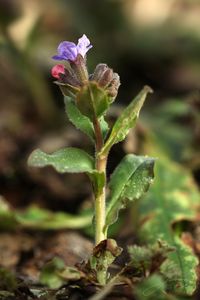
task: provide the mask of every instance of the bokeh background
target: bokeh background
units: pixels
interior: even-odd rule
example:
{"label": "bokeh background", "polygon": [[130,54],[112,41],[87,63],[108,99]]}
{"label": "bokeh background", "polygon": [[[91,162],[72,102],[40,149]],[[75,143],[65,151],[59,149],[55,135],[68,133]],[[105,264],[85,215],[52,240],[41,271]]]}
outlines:
{"label": "bokeh background", "polygon": [[[76,41],[84,33],[88,36],[93,46],[88,55],[88,67],[91,74],[97,64],[101,62],[106,63],[121,75],[121,85],[118,97],[107,118],[111,124],[120,113],[123,106],[128,104],[145,84],[151,85],[155,93],[146,101],[137,129],[130,133],[126,142],[115,146],[111,153],[108,174],[110,174],[123,155],[129,152],[151,154],[153,148],[159,146],[160,151],[189,170],[198,185],[200,181],[200,94],[200,0],[56,0],[0,0],[0,167],[0,196],[14,208],[22,208],[33,203],[52,210],[62,210],[75,213],[83,206],[87,206],[91,196],[91,187],[84,175],[73,175],[60,176],[50,168],[35,170],[26,167],[27,157],[32,150],[38,147],[49,152],[65,146],[80,146],[89,151],[93,151],[88,139],[70,125],[65,115],[61,92],[53,82],[50,71],[55,62],[50,58],[56,53],[57,44],[62,40]],[[155,137],[144,145],[147,135]]]}

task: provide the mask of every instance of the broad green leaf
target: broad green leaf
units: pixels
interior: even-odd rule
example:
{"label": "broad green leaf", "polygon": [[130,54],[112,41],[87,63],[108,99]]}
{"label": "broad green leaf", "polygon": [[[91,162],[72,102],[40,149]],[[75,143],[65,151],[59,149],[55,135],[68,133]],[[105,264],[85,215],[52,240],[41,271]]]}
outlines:
{"label": "broad green leaf", "polygon": [[179,292],[190,295],[195,291],[197,276],[195,271],[198,261],[191,248],[183,243],[178,232],[173,231],[172,225],[177,222],[183,220],[193,220],[196,216],[196,209],[199,205],[200,195],[189,173],[178,165],[167,160],[164,159],[156,164],[156,169],[155,173],[156,177],[154,184],[145,198],[138,203],[140,210],[139,215],[142,225],[139,231],[140,238],[148,242],[155,243],[158,239],[166,241],[168,244],[176,249],[173,253],[169,254],[169,259],[163,264],[163,274],[167,273],[167,270],[172,263],[176,265],[177,269],[181,275],[174,284],[174,289]]}
{"label": "broad green leaf", "polygon": [[82,114],[86,116],[92,121],[96,118],[100,118],[105,112],[109,106],[109,97],[106,92],[105,90],[98,86],[96,82],[91,81],[86,84],[82,87],[77,95],[76,100],[77,105]]}
{"label": "broad green leaf", "polygon": [[65,96],[64,98],[65,108],[67,115],[70,121],[74,124],[76,128],[81,130],[83,132],[94,142],[94,130],[93,125],[89,118],[83,115],[77,107],[72,99],[72,98]]}
{"label": "broad green leaf", "polygon": [[139,116],[139,113],[141,109],[146,98],[147,94],[152,92],[151,88],[147,86],[146,85],[143,89],[129,105],[124,110],[120,116],[115,123],[113,127],[109,137],[102,150],[100,154],[102,156],[107,154],[113,145],[125,139],[130,129],[134,127]]}
{"label": "broad green leaf", "polygon": [[44,152],[39,149],[33,151],[28,160],[28,166],[39,167],[51,166],[53,167],[60,173],[74,173],[93,172],[94,168],[94,162],[93,158],[84,151],[80,149],[74,148],[64,148],[66,149],[61,149],[51,154],[44,153]]}
{"label": "broad green leaf", "polygon": [[117,167],[111,177],[110,184],[109,182],[110,194],[107,203],[108,203],[106,211],[106,231],[108,226],[112,224],[116,221],[118,217],[118,213],[120,209],[125,208],[126,204],[126,200],[132,201],[140,198],[148,189],[153,179],[154,175],[153,176],[154,159],[149,157],[141,156],[137,156],[130,154],[124,157],[124,158]]}

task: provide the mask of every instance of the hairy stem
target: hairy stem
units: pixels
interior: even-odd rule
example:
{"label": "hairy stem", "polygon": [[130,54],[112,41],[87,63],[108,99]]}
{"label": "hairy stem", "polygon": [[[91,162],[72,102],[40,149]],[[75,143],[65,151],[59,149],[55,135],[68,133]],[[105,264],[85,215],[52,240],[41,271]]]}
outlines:
{"label": "hairy stem", "polygon": [[[100,191],[99,190],[95,196],[95,243],[96,245],[100,243],[103,240],[107,238],[105,232],[104,233],[105,221],[106,200],[106,182],[104,186]],[[95,133],[96,141],[96,168],[99,172],[103,172],[106,179],[106,173],[107,157],[103,157],[103,158],[99,157],[98,154],[102,148],[103,146],[103,138],[100,126],[100,124],[97,118],[93,121]]]}

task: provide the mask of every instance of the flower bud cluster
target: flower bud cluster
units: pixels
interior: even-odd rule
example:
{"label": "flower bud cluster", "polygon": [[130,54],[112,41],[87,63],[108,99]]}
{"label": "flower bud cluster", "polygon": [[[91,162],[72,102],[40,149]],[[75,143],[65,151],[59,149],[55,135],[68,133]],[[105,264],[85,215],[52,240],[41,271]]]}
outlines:
{"label": "flower bud cluster", "polygon": [[105,64],[98,64],[95,69],[93,74],[89,76],[86,64],[86,54],[88,50],[92,48],[89,39],[84,34],[78,41],[77,45],[71,42],[65,41],[60,43],[58,47],[58,54],[52,57],[56,60],[63,60],[66,62],[65,66],[62,64],[58,64],[53,67],[51,73],[53,77],[57,79],[56,83],[60,86],[63,93],[66,94],[68,93],[68,88],[75,93],[79,91],[88,81],[92,81],[97,83],[99,87],[103,88],[107,93],[112,100],[111,102],[116,98],[120,84],[120,79],[118,74],[113,72],[114,71]]}
{"label": "flower bud cluster", "polygon": [[107,91],[108,95],[112,97],[112,98],[116,98],[120,84],[120,79],[118,74],[113,72],[114,71],[105,64],[98,64],[95,69],[94,73],[91,75],[90,80],[95,81],[99,84],[99,86],[103,88]]}

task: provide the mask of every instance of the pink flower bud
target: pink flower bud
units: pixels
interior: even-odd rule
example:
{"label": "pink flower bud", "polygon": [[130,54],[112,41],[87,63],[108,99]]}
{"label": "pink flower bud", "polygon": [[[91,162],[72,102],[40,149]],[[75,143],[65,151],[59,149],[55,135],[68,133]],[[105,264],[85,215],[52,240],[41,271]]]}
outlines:
{"label": "pink flower bud", "polygon": [[51,75],[55,78],[58,79],[60,78],[60,74],[65,74],[65,69],[64,65],[60,64],[58,64],[54,66],[51,71]]}

